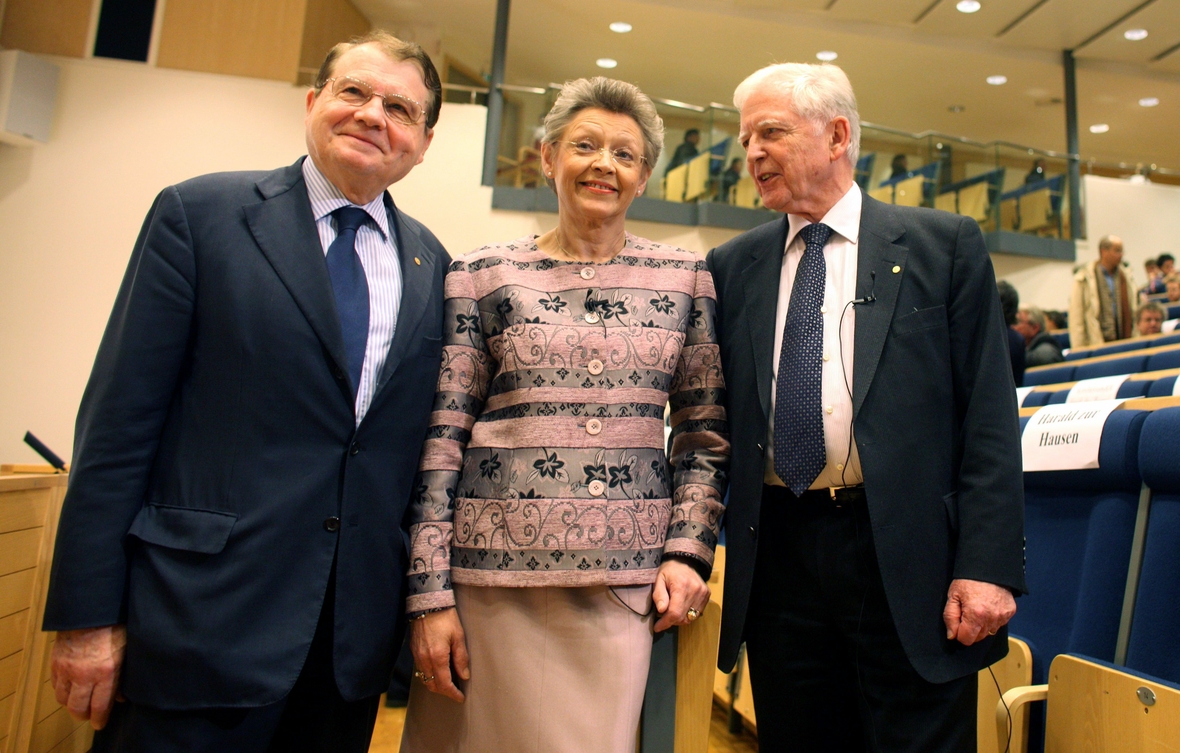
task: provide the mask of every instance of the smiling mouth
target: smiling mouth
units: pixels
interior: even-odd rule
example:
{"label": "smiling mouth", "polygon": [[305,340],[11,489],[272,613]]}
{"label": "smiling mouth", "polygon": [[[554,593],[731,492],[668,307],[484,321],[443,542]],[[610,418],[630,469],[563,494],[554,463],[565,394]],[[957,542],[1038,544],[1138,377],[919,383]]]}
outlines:
{"label": "smiling mouth", "polygon": [[609,193],[617,193],[618,189],[615,187],[601,182],[593,181],[584,181],[581,185],[596,192]]}

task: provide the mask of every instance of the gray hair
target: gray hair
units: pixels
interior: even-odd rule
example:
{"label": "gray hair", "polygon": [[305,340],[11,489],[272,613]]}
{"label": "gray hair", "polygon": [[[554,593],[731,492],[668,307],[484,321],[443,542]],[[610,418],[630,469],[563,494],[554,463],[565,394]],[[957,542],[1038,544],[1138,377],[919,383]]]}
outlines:
{"label": "gray hair", "polygon": [[1044,311],[1036,307],[1022,307],[1021,309],[1025,314],[1028,322],[1038,327],[1039,332],[1048,332],[1048,322]]}
{"label": "gray hair", "polygon": [[1135,321],[1137,325],[1142,316],[1142,314],[1149,311],[1154,312],[1160,315],[1162,319],[1167,319],[1167,311],[1162,304],[1156,301],[1148,301],[1141,306],[1135,313]]}
{"label": "gray hair", "polygon": [[[627,82],[599,76],[568,81],[564,84],[553,106],[544,119],[544,135],[541,143],[554,145],[559,142],[570,123],[581,110],[594,108],[631,117],[639,127],[644,141],[644,159],[649,170],[654,167],[663,149],[664,137],[664,125],[651,99],[637,87]],[[554,181],[546,176],[547,183],[554,188]]]}
{"label": "gray hair", "polygon": [[1113,235],[1108,235],[1101,238],[1098,244],[1099,251],[1111,248],[1116,245],[1122,246],[1123,243],[1120,237]]}
{"label": "gray hair", "polygon": [[825,128],[835,117],[846,117],[850,127],[850,144],[845,156],[854,168],[859,156],[861,131],[856,99],[849,79],[840,67],[829,64],[784,63],[767,66],[753,73],[738,85],[734,93],[734,104],[740,111],[751,94],[763,88],[773,88],[790,99],[790,104],[799,116]]}

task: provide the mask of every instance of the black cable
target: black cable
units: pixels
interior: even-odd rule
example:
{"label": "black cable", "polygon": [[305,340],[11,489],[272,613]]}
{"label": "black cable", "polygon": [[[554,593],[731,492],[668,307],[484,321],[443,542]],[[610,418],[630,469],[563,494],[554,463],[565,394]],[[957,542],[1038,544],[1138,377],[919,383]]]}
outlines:
{"label": "black cable", "polygon": [[1007,730],[1008,728],[1007,742],[1004,753],[1010,753],[1012,739],[1014,731],[1014,724],[1010,708],[1003,698],[1004,694],[991,666],[988,666],[988,671],[992,678],[998,692],[1001,702],[1004,706],[1007,716]]}

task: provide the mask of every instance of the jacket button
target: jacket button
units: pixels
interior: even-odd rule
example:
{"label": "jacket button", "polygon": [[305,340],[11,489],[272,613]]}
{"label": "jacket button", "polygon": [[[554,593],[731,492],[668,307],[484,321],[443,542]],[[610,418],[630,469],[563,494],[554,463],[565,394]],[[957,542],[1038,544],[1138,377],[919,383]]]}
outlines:
{"label": "jacket button", "polygon": [[339,381],[343,381],[345,377],[345,374],[342,369],[338,366],[333,366],[332,374],[335,379]]}
{"label": "jacket button", "polygon": [[353,456],[357,455],[360,451],[360,447],[358,442],[354,441],[351,444],[349,448],[349,454]]}
{"label": "jacket button", "polygon": [[587,421],[585,428],[586,432],[591,435],[596,435],[600,433],[603,427],[602,422],[598,419],[594,418]]}
{"label": "jacket button", "polygon": [[333,533],[338,531],[340,526],[340,518],[333,516],[326,519],[323,524],[324,528],[327,532]]}

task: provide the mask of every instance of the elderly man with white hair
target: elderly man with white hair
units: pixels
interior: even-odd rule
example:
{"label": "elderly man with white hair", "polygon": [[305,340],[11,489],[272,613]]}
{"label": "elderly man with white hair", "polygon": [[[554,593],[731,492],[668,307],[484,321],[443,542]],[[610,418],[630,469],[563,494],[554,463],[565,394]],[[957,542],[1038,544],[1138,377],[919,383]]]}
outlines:
{"label": "elderly man with white hair", "polygon": [[1016,610],[1014,595],[1024,591],[1021,457],[1015,396],[994,272],[975,221],[944,212],[887,205],[862,194],[853,179],[860,137],[856,100],[846,75],[834,65],[783,64],[761,69],[740,84],[735,93],[747,163],[765,205],[785,215],[715,248],[707,259],[718,293],[717,319],[732,445],[724,612],[719,662],[723,671],[733,667],[741,641],[747,643],[761,751],[962,751],[975,749],[976,672],[1007,653],[1006,624]]}

